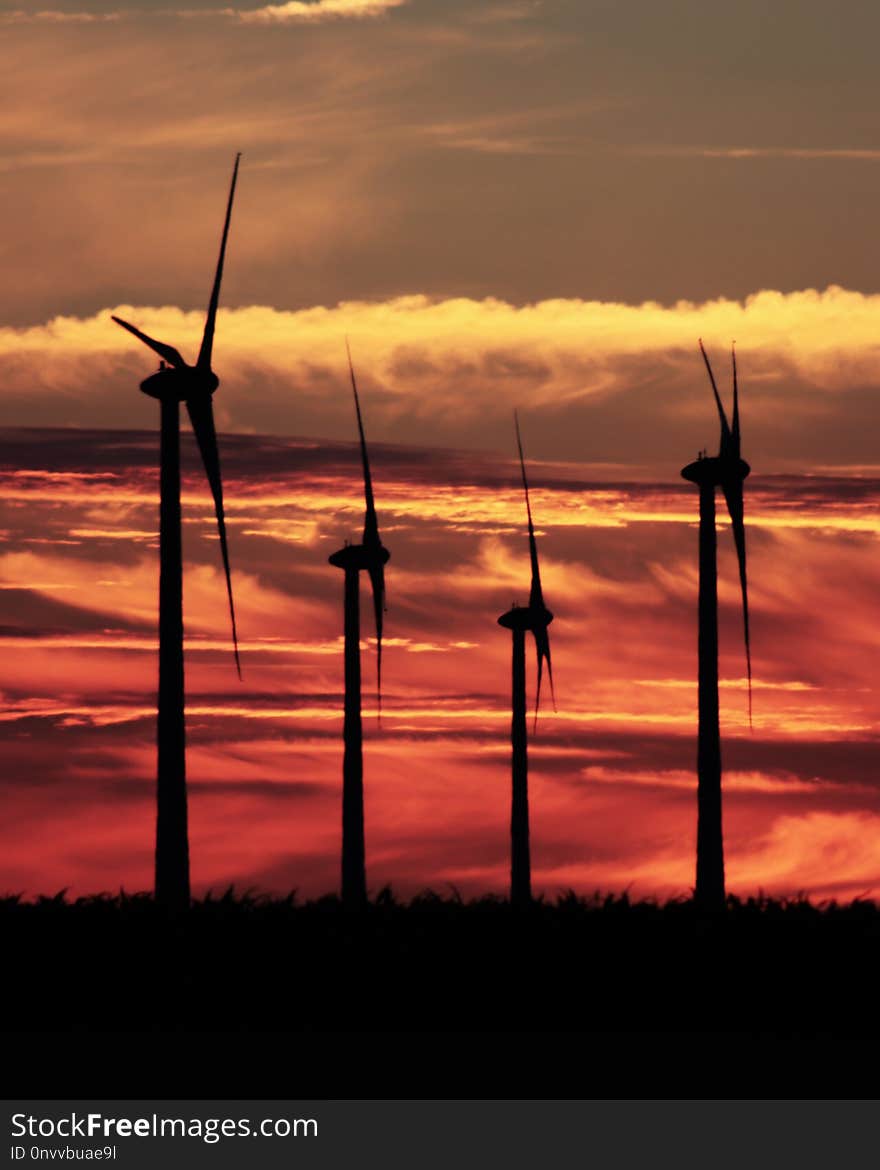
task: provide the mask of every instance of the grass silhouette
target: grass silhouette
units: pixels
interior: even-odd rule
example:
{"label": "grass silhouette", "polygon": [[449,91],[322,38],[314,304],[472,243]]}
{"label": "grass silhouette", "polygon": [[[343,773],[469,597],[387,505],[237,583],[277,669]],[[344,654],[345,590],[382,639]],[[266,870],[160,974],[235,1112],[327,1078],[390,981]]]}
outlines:
{"label": "grass silhouette", "polygon": [[876,1026],[880,1015],[876,991],[880,969],[880,908],[872,901],[814,903],[806,899],[728,898],[725,913],[705,913],[690,900],[631,901],[626,894],[583,898],[571,892],[518,909],[496,896],[471,900],[429,892],[402,903],[386,888],[355,913],[334,896],[308,902],[232,890],[194,900],[188,913],[170,913],[145,894],[67,898],[65,892],[31,901],[13,896],[0,900],[0,922],[7,958],[3,972],[5,1003],[14,1007],[9,1028],[33,1031],[260,1031],[466,1029],[483,1030],[679,1030]]}

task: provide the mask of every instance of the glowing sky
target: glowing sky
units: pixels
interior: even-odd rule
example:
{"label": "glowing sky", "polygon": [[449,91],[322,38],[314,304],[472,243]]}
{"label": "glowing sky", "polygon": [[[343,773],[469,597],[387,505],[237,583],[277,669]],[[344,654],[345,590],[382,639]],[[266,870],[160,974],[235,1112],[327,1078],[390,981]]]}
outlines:
{"label": "glowing sky", "polygon": [[[141,432],[7,431],[3,444],[2,580],[5,681],[0,726],[7,760],[7,813],[0,886],[101,888],[148,883],[151,855],[155,662],[155,437]],[[225,435],[223,451],[245,681],[234,677],[210,504],[187,440],[184,499],[193,870],[198,888],[230,882],[318,893],[336,883],[340,807],[341,581],[325,557],[361,527],[357,452],[352,446]],[[539,889],[608,887],[680,893],[690,886],[694,835],[695,499],[685,483],[606,480],[583,467],[540,465],[532,470],[546,596],[557,617],[552,633],[560,712],[544,712],[532,750],[533,865]],[[755,476],[749,500],[756,727],[748,733],[735,562],[726,532],[721,543],[722,663],[728,870],[732,887],[860,894],[877,882],[880,803],[875,777],[880,711],[874,689],[878,642],[873,612],[880,581],[876,513],[880,480]],[[366,775],[370,881],[409,891],[451,883],[470,893],[504,888],[507,857],[509,643],[494,619],[527,591],[527,554],[515,466],[509,460],[376,444],[374,470],[384,540],[391,549],[383,729],[367,719]],[[372,683],[372,644],[365,642],[365,686]]]}
{"label": "glowing sky", "polygon": [[222,383],[217,400],[245,678],[234,678],[209,502],[186,438],[185,533],[193,879],[198,889],[230,882],[316,894],[336,885],[340,812],[341,583],[325,558],[360,527],[362,507],[343,354],[347,334],[359,369],[383,536],[390,549],[385,726],[366,725],[369,885],[501,890],[506,882],[508,642],[495,617],[527,591],[527,556],[513,454],[512,407],[520,406],[532,472],[561,709],[541,719],[531,763],[535,887],[685,892],[693,880],[697,501],[677,471],[718,434],[695,340],[703,335],[727,389],[726,347],[737,338],[742,376],[755,682],[755,730],[748,733],[736,572],[728,533],[720,540],[726,831],[730,887],[854,895],[880,887],[877,660],[880,325],[876,212],[880,200],[875,6],[802,0],[620,4],[597,0],[321,0],[300,3],[19,0],[0,9],[5,66],[0,77],[0,428],[0,620],[6,813],[0,832],[0,889],[144,887],[151,877],[157,513],[155,404],[136,391],[153,358],[109,319],[117,313],[195,355],[233,156],[244,151],[214,354]]}

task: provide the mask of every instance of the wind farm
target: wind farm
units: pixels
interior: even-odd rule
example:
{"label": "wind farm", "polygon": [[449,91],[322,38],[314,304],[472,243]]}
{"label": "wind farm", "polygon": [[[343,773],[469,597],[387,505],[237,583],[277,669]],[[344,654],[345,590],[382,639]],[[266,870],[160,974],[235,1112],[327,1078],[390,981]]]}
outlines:
{"label": "wind farm", "polygon": [[[21,1073],[13,1097],[129,1101],[153,1095],[233,1102],[323,1102],[549,1096],[614,1102],[645,1090],[704,1164],[729,1155],[721,1129],[703,1142],[669,1098],[740,1100],[838,1097],[846,1072],[864,1101],[880,1024],[880,544],[878,203],[880,150],[874,117],[880,6],[797,4],[572,4],[549,0],[236,0],[234,5],[51,0],[0,5],[0,193],[0,911],[9,1070],[62,1071],[49,1094]],[[310,1142],[173,1143],[168,1156],[282,1158],[365,1137],[357,1127]],[[531,1150],[516,1115],[509,1135],[536,1165],[560,1133]],[[125,1083],[133,1064],[149,1079],[142,1095]],[[839,1162],[853,1142],[845,1126],[832,1143]],[[578,1154],[602,1161],[588,1126]]]}
{"label": "wind farm", "polygon": [[[717,635],[743,619],[745,547],[738,375],[730,422],[710,376],[721,428],[721,452],[684,469],[701,479],[701,523],[695,530],[686,485],[632,488],[626,503],[600,483],[566,478],[562,465],[543,460],[528,470],[517,417],[515,459],[471,461],[421,447],[411,455],[382,443],[382,511],[395,537],[396,607],[390,697],[381,659],[388,550],[381,537],[361,389],[343,335],[336,390],[349,383],[357,428],[355,444],[332,447],[230,435],[224,440],[226,473],[235,486],[223,506],[248,551],[242,673],[234,701],[221,690],[230,663],[215,578],[216,543],[188,545],[197,568],[184,578],[195,589],[188,637],[191,788],[202,806],[194,892],[233,886],[320,896],[336,888],[348,907],[366,907],[389,882],[408,895],[446,884],[473,898],[503,892],[521,907],[564,890],[623,889],[633,874],[644,896],[690,897],[711,913],[758,889],[777,862],[756,853],[742,816],[756,816],[768,800],[792,814],[813,796],[810,787],[766,770],[781,751],[767,737],[768,704],[780,699],[817,724],[828,696],[817,690],[767,686],[766,641],[760,638],[755,730],[750,732],[751,636],[743,672]],[[640,524],[667,534],[680,531],[680,555],[664,548],[657,563],[678,565],[673,585],[648,607],[654,633],[628,666],[621,622],[634,620],[625,577],[599,589],[572,547],[605,543],[604,559],[627,541],[627,561],[640,565]],[[51,643],[53,656],[106,652],[132,660],[154,653],[154,497],[147,486],[137,511],[118,509],[124,541],[142,540],[144,631],[100,628],[91,635]],[[57,709],[58,735],[75,725],[89,756],[102,744],[143,743],[142,792],[155,798],[155,764],[147,761],[144,731],[156,728],[152,710],[120,693],[113,706]],[[89,463],[64,462],[70,437],[60,428],[52,461],[64,469],[61,489],[34,473],[6,481],[19,500],[40,507],[30,485],[54,493],[80,482],[84,501],[117,490],[115,467],[115,440],[90,439]],[[602,862],[602,836],[621,832],[621,809],[639,833],[663,815],[680,838],[673,869],[660,853],[651,861]],[[358,583],[369,575],[376,632],[376,715],[383,731],[367,743],[370,864],[367,870],[361,659],[370,644],[362,640]],[[714,499],[719,487],[729,500],[737,574],[718,573]],[[759,535],[788,521],[776,486],[758,481],[754,519]],[[481,627],[526,587],[525,540],[531,568],[527,602],[505,611],[513,652]],[[568,697],[557,719],[538,714],[560,652]],[[184,502],[204,483],[201,443],[182,448]],[[729,805],[721,840],[719,696],[728,696],[725,787]],[[839,887],[830,869],[814,878],[813,890],[861,893],[842,858]],[[102,888],[141,888],[124,859],[99,879]],[[363,535],[326,558],[321,539],[336,540],[356,522]],[[529,715],[526,646],[537,650],[533,718]],[[306,516],[330,515],[324,538],[303,538]],[[344,574],[342,630],[327,560]],[[651,671],[677,671],[676,647],[680,646],[681,688],[650,680]],[[285,833],[261,861],[265,816]],[[65,515],[58,509],[46,537],[63,541],[88,529],[57,527]],[[678,730],[670,741],[650,730],[671,715]],[[61,854],[48,881],[68,885]],[[617,673],[628,670],[625,695],[608,687]],[[696,804],[698,872],[693,882],[693,812]],[[240,809],[233,834],[223,829],[234,801]],[[798,891],[782,874],[772,893]],[[700,556],[693,574],[692,533],[699,533]],[[537,876],[531,854],[532,838],[541,842]],[[583,624],[591,606],[603,613],[600,623]],[[694,385],[696,434],[704,418]],[[813,820],[812,831],[827,832],[834,822]],[[807,767],[824,766],[814,744]],[[409,520],[414,496],[420,501],[418,523]],[[284,586],[265,588],[281,567]],[[124,458],[143,458],[127,439]],[[696,777],[691,754],[694,734],[699,746]],[[211,778],[222,768],[231,778],[218,786]],[[253,780],[234,779],[244,761]],[[339,798],[343,805],[340,885]],[[180,656],[181,639],[161,643]],[[712,374],[705,355],[691,364]],[[550,659],[550,621],[558,635]],[[736,602],[723,590],[736,579]],[[259,532],[254,510],[266,510]]]}
{"label": "wind farm", "polygon": [[[537,4],[307,3],[123,15],[106,0],[68,0],[1,16],[12,124],[1,126],[4,282],[0,282],[0,733],[4,760],[0,879],[8,917],[38,951],[69,918],[73,940],[112,922],[136,943],[141,920],[163,934],[167,970],[180,939],[194,939],[193,964],[220,943],[225,919],[243,964],[253,921],[285,980],[308,943],[330,959],[311,968],[317,1001],[369,950],[376,960],[376,1003],[416,952],[413,980],[438,1000],[473,977],[475,953],[500,984],[518,962],[548,1003],[561,965],[578,980],[605,946],[640,972],[682,955],[663,992],[678,1012],[704,931],[722,968],[736,949],[766,970],[765,935],[800,937],[802,966],[821,971],[807,938],[857,937],[869,972],[880,872],[880,684],[876,675],[880,467],[875,456],[880,296],[867,242],[876,234],[876,149],[864,117],[877,70],[854,51],[877,42],[879,16],[791,31],[766,12],[718,14],[698,55],[684,31],[707,27],[643,5],[635,22],[613,6]],[[620,1008],[637,993],[607,954],[592,992]],[[516,952],[524,939],[557,955],[544,973]]]}
{"label": "wind farm", "polygon": [[[528,1028],[595,1028],[596,1010],[631,1027],[747,1028],[796,1023],[822,999],[837,1022],[861,1011],[877,972],[877,903],[866,897],[753,896],[702,884],[704,873],[724,879],[718,771],[624,785],[619,800],[607,778],[614,763],[628,777],[640,746],[631,723],[615,738],[601,725],[603,692],[591,666],[589,691],[578,690],[578,679],[603,641],[600,626],[567,657],[567,639],[576,636],[581,587],[564,566],[588,501],[598,509],[587,529],[591,541],[631,536],[618,499],[596,482],[566,481],[557,465],[527,463],[517,415],[515,457],[475,464],[447,455],[431,467],[426,446],[397,460],[382,443],[382,527],[395,529],[393,666],[377,675],[376,714],[382,688],[383,735],[370,742],[370,871],[365,859],[359,574],[370,576],[378,649],[387,639],[383,621],[388,550],[382,541],[361,397],[350,353],[337,378],[351,387],[358,439],[333,447],[227,436],[223,447],[236,489],[227,505],[239,530],[253,525],[254,499],[277,490],[277,514],[287,516],[309,466],[312,484],[333,461],[343,472],[329,477],[313,507],[333,514],[333,539],[342,523],[363,516],[363,537],[324,559],[319,542],[297,542],[296,574],[315,573],[317,596],[327,593],[328,637],[317,654],[278,634],[304,611],[263,590],[247,608],[240,649],[245,683],[262,670],[271,681],[234,707],[211,703],[209,686],[228,668],[228,643],[203,630],[187,643],[197,685],[186,694],[203,822],[212,806],[233,802],[240,814],[212,822],[219,856],[241,846],[253,806],[268,804],[285,848],[297,831],[312,850],[324,840],[328,873],[338,876],[340,794],[343,802],[342,878],[308,896],[295,891],[302,858],[295,856],[287,891],[212,884],[204,841],[187,905],[147,893],[7,898],[0,906],[6,936],[22,959],[9,978],[18,1002],[61,1029],[123,1018],[133,996],[146,1028],[207,1028],[220,1016],[234,1028],[300,1030],[306,1003],[311,1027],[408,1030],[416,1026],[504,1029],[513,1018]],[[698,688],[685,689],[681,710],[680,759],[690,758],[693,738],[718,744],[718,697],[726,681],[717,650],[720,621],[741,618],[744,558],[739,386],[736,378],[730,421],[713,386],[721,427],[721,454],[701,458],[667,498],[652,484],[630,492],[626,515],[651,514],[654,526],[681,527],[685,553],[693,542],[694,521],[677,519],[689,506],[691,481],[701,488],[699,575],[682,574],[681,641],[699,620]],[[547,816],[564,791],[567,838],[595,851],[621,800],[638,831],[680,790],[676,827],[698,811],[701,854],[696,887],[682,880],[677,893],[639,897],[564,884],[564,861],[541,862],[536,891],[530,847],[533,820],[542,858],[557,847],[559,824]],[[404,519],[415,481],[426,510],[446,508],[441,525],[456,535],[468,572],[469,597],[484,600],[473,626],[450,625],[455,644],[409,638],[446,599],[436,587],[423,608],[412,581],[423,557],[434,575],[438,549]],[[209,719],[227,727],[224,761],[241,759],[261,722],[291,728],[268,745],[285,774],[295,759],[303,772],[277,781],[205,786]],[[319,759],[311,708],[274,691],[278,657],[296,653],[302,687],[343,660],[344,690],[327,693],[326,785],[311,784],[303,764]],[[436,888],[425,852],[414,858],[415,895],[401,899],[385,881],[391,844],[409,843],[421,823],[441,859],[454,857],[455,874],[476,873],[467,892]],[[714,494],[730,496],[734,554],[743,568],[735,603],[717,592]],[[767,799],[742,787],[742,751],[769,751],[760,740],[767,689],[761,688],[752,737],[746,702],[728,744],[739,766],[725,774],[735,812],[745,799]],[[45,961],[46,947],[72,947],[84,950],[72,987],[81,1012],[70,1018],[47,1006],[54,968]],[[455,702],[468,683],[453,673],[449,693],[417,709],[400,685],[440,688],[437,660],[447,653],[470,663],[470,696]],[[445,820],[457,770],[477,745],[485,794],[467,790],[469,822]],[[504,591],[525,589],[526,541],[530,574],[528,602],[501,615],[514,653],[478,637]],[[205,989],[193,1003],[153,977],[183,956],[190,981]],[[414,724],[430,751],[389,784],[396,756]],[[470,528],[510,516],[507,575],[489,576],[505,545]],[[107,708],[97,735],[127,740],[141,716]],[[561,656],[567,696],[556,719],[537,718]],[[795,988],[781,1009],[751,973],[767,966]],[[759,481],[752,497],[757,524],[786,518]],[[131,632],[97,637],[141,655],[155,645]],[[112,467],[118,438],[89,444],[92,466]],[[529,633],[536,651],[535,708],[529,719],[526,655]],[[203,475],[199,442],[183,461],[185,485]],[[475,676],[481,661],[496,706],[483,713]],[[343,637],[338,638],[338,604],[329,566],[343,569]],[[484,720],[484,736],[455,747],[467,717]],[[559,620],[551,659],[545,583]],[[657,614],[658,630],[677,620],[673,593]],[[459,718],[454,734],[428,731],[428,719]],[[750,660],[740,687],[729,692],[746,700],[753,681]],[[86,482],[85,494],[115,489],[112,478]],[[644,689],[644,649],[628,690]],[[806,794],[791,785],[771,798],[789,802]],[[714,717],[707,727],[702,685],[707,679]],[[467,550],[479,541],[487,559],[467,562]],[[498,850],[495,870],[479,867],[490,848]],[[693,835],[685,832],[682,853],[692,865]],[[650,996],[644,993],[644,971],[657,969]],[[342,784],[337,733],[341,705],[343,740]],[[297,826],[313,799],[322,813]],[[755,658],[761,682],[765,647],[757,641]],[[677,701],[660,685],[654,696],[665,705]],[[645,751],[668,751],[649,733]],[[616,629],[610,632],[616,653],[626,650]],[[793,701],[808,707],[811,694],[797,690]],[[132,974],[123,982],[112,974],[120,963]],[[583,714],[571,719],[569,689]],[[357,969],[360,992],[351,996],[351,972]]]}
{"label": "wind farm", "polygon": [[[182,5],[90,0],[1,4],[0,240],[0,919],[8,1016],[6,1065],[65,1069],[53,1098],[135,1100],[124,1069],[139,1063],[153,1093],[246,1102],[382,1098],[381,1065],[396,1066],[395,1100],[464,1095],[542,1097],[555,1069],[560,1097],[621,1097],[670,1098],[684,1068],[688,1100],[706,1096],[839,1097],[841,1069],[870,1069],[880,1025],[880,459],[880,280],[873,250],[880,190],[875,108],[880,7],[807,4],[576,4],[553,0],[200,0]],[[822,1037],[846,1035],[858,1061],[830,1052],[817,1078]],[[697,1149],[704,1163],[726,1154],[721,1131]],[[290,1159],[282,1139],[243,1152]],[[602,1160],[588,1128],[579,1152]],[[688,1118],[674,1140],[696,1139]]]}

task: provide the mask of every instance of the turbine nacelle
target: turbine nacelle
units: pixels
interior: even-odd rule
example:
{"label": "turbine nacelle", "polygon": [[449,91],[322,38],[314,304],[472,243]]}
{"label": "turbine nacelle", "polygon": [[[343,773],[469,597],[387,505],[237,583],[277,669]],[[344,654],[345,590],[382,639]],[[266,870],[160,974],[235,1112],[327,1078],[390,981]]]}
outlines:
{"label": "turbine nacelle", "polygon": [[140,391],[157,400],[168,400],[181,402],[210,397],[219,388],[219,378],[211,371],[204,371],[188,366],[183,367],[163,366],[160,370],[151,375],[140,383]]}
{"label": "turbine nacelle", "polygon": [[390,558],[390,551],[383,546],[371,547],[360,544],[348,544],[327,558],[329,563],[344,570],[363,571],[368,572],[384,566]]}
{"label": "turbine nacelle", "polygon": [[509,611],[498,618],[498,624],[508,629],[534,632],[545,630],[554,619],[553,613],[545,608],[538,610],[530,606],[520,606],[514,605]]}
{"label": "turbine nacelle", "polygon": [[701,456],[682,470],[681,474],[683,478],[698,485],[722,486],[732,482],[741,484],[750,473],[751,469],[749,464],[740,458],[732,459],[724,454],[717,456]]}

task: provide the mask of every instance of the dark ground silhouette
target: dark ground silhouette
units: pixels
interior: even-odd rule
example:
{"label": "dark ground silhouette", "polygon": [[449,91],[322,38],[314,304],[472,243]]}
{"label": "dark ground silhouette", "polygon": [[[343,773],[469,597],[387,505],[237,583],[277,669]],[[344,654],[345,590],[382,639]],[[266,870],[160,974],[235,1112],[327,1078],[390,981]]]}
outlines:
{"label": "dark ground silhouette", "polygon": [[880,908],[872,902],[817,906],[805,901],[729,901],[725,913],[704,913],[692,902],[630,902],[625,896],[585,899],[570,895],[516,909],[505,900],[485,898],[469,902],[426,894],[404,905],[386,891],[355,913],[333,896],[309,903],[230,894],[195,901],[187,914],[168,913],[148,895],[26,902],[11,897],[0,903],[0,924],[7,960],[3,967],[4,999],[21,1027],[57,1031],[319,1031],[508,1030],[681,1030],[876,1027],[880,1009]]}

